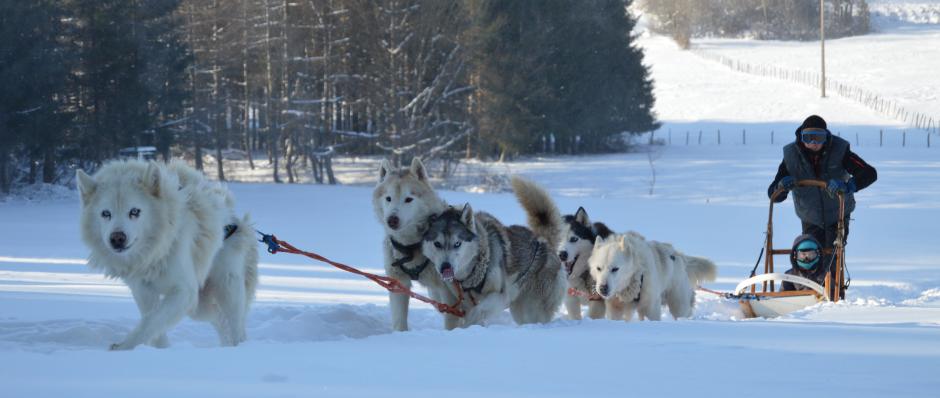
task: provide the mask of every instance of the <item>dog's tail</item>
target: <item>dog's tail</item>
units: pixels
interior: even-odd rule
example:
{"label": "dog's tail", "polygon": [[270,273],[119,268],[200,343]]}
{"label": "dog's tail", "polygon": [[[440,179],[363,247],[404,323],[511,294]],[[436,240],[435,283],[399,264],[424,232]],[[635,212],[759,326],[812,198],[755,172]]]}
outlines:
{"label": "dog's tail", "polygon": [[515,175],[511,180],[513,190],[519,202],[527,214],[527,223],[536,235],[545,239],[552,251],[557,247],[561,232],[561,226],[562,220],[558,208],[545,190],[536,184]]}
{"label": "dog's tail", "polygon": [[694,286],[699,284],[702,282],[710,282],[715,280],[717,276],[717,267],[711,260],[701,257],[689,256],[685,256],[686,264],[686,271],[690,281]]}

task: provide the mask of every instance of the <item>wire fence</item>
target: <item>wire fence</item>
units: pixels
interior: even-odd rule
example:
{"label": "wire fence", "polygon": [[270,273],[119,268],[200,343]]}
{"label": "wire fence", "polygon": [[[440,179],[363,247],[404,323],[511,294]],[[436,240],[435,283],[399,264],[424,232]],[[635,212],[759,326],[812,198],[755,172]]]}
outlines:
{"label": "wire fence", "polygon": [[[723,146],[772,145],[784,145],[795,141],[795,136],[792,130],[787,131],[743,129],[728,130],[716,129],[683,129],[663,128],[639,137],[639,141],[651,145],[670,145],[691,146],[712,145]],[[855,147],[880,147],[931,148],[934,140],[931,132],[923,130],[907,129],[867,129],[862,131],[844,132],[835,129],[832,133],[846,140]]]}
{"label": "wire fence", "polygon": [[[937,134],[940,134],[940,117],[935,117],[905,108],[895,101],[861,87],[846,84],[827,77],[826,82],[826,92],[835,94],[843,98],[851,100],[882,114],[908,124],[914,128]],[[702,50],[691,50],[698,56],[719,63],[735,71],[753,75],[798,83],[819,89],[821,78],[818,72],[785,68],[774,65],[760,64],[753,64]]]}

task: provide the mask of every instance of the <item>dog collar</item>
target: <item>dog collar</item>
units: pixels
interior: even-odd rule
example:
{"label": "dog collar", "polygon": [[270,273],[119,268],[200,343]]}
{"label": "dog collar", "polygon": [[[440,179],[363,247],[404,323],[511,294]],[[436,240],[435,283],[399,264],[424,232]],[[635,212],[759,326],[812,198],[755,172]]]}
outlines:
{"label": "dog collar", "polygon": [[404,264],[408,263],[414,260],[414,258],[421,246],[421,241],[410,245],[405,245],[390,237],[390,241],[394,249],[405,255],[403,257],[392,262],[392,267],[396,267],[400,269],[409,276],[412,280],[418,280],[422,272],[426,269],[430,262],[427,258],[422,264],[415,268],[411,269],[405,267]]}
{"label": "dog collar", "polygon": [[406,245],[401,243],[397,241],[393,238],[389,237],[391,243],[394,248],[401,253],[407,255],[411,255],[413,256],[416,251],[420,249],[422,243],[420,240],[414,244]]}

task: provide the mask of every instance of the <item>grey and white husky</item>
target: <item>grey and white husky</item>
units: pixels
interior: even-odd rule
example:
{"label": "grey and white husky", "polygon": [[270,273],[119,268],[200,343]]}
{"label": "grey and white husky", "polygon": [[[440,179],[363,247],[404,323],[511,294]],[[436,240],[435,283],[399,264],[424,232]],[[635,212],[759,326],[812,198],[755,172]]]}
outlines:
{"label": "grey and white husky", "polygon": [[469,203],[461,209],[451,208],[431,218],[430,225],[424,237],[422,250],[435,266],[443,280],[450,282],[456,280],[463,291],[464,326],[486,323],[508,307],[517,324],[550,322],[561,302],[565,289],[565,282],[560,260],[555,253],[561,220],[557,207],[544,190],[530,182],[516,177],[511,180],[517,198],[527,214],[529,228],[521,226],[505,226],[492,216],[482,212],[474,213]]}
{"label": "grey and white husky", "polygon": [[[445,286],[440,276],[421,251],[421,239],[427,228],[429,216],[442,212],[446,207],[444,202],[434,191],[428,181],[428,176],[424,165],[418,158],[414,158],[410,166],[397,169],[392,167],[388,160],[384,160],[379,170],[378,183],[373,192],[372,202],[377,219],[383,226],[385,233],[383,241],[384,267],[387,275],[401,282],[405,286],[411,289],[412,281],[416,281],[427,287],[432,299],[454,305],[456,298]],[[393,330],[404,331],[408,330],[408,316],[409,296],[398,293],[389,293],[390,306]],[[459,323],[459,318],[445,313],[445,328],[454,329]]]}
{"label": "grey and white husky", "polygon": [[579,207],[575,214],[564,216],[564,223],[562,227],[561,240],[558,247],[558,255],[564,265],[569,288],[574,289],[579,295],[568,294],[565,298],[565,306],[570,319],[582,319],[581,306],[586,304],[588,308],[588,316],[592,319],[604,318],[605,312],[605,300],[595,292],[595,281],[591,275],[588,263],[592,253],[597,238],[605,239],[614,233],[604,224],[600,222],[591,222],[586,211],[583,207]]}

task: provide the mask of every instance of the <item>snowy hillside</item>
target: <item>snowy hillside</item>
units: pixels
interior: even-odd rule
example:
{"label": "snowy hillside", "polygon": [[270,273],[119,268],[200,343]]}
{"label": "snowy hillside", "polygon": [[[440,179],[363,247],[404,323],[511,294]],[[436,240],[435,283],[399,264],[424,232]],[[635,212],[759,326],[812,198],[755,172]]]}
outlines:
{"label": "snowy hillside", "polygon": [[[78,200],[75,192],[42,192],[0,204],[0,397],[205,396],[439,397],[728,396],[745,392],[762,396],[935,397],[940,386],[940,248],[935,239],[940,212],[940,142],[928,148],[925,132],[903,133],[903,123],[836,96],[821,100],[813,87],[738,73],[690,52],[680,52],[668,38],[647,35],[640,39],[656,82],[657,112],[664,125],[653,138],[661,143],[644,152],[603,156],[534,158],[508,164],[472,164],[475,170],[524,174],[547,187],[565,214],[585,205],[592,217],[620,231],[636,230],[653,239],[670,242],[686,253],[712,258],[719,266],[719,280],[706,287],[727,291],[748,274],[763,243],[767,212],[765,191],[780,161],[781,148],[803,117],[817,112],[879,171],[879,181],[858,195],[846,252],[853,284],[844,303],[819,305],[775,320],[743,320],[737,303],[699,292],[693,318],[659,322],[569,321],[562,316],[547,325],[515,327],[507,313],[500,325],[444,332],[439,315],[427,305],[412,301],[409,333],[391,333],[386,294],[370,281],[289,254],[263,255],[258,300],[248,316],[248,342],[236,348],[220,348],[211,326],[187,319],[170,332],[171,347],[162,351],[145,346],[130,352],[106,352],[108,345],[121,339],[135,325],[139,315],[126,287],[89,270],[83,259],[88,255],[78,236]],[[378,159],[344,159],[338,163],[339,179],[354,186],[230,184],[241,211],[250,211],[258,227],[300,247],[373,272],[381,272],[381,230],[372,213],[370,194]],[[834,76],[873,85],[924,111],[937,110],[936,53],[917,50],[940,39],[933,27],[905,28],[834,42]],[[790,62],[794,68],[814,66],[813,44],[709,40],[699,42],[705,50],[760,62]],[[512,194],[445,191],[441,195],[452,204],[468,202],[509,224],[526,222]],[[776,246],[785,248],[800,229],[789,200],[776,211]]]}

